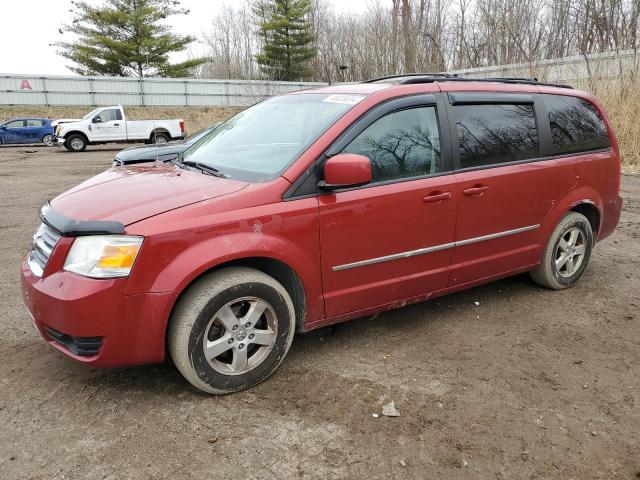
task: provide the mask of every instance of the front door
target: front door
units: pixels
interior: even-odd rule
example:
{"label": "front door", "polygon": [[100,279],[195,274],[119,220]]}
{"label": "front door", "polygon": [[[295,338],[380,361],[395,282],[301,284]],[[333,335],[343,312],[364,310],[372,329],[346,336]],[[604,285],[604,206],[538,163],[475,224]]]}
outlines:
{"label": "front door", "polygon": [[454,147],[459,211],[455,237],[456,247],[453,255],[450,285],[461,285],[510,272],[535,264],[543,241],[539,233],[539,228],[553,205],[557,189],[556,161],[545,160],[540,152],[540,136],[538,124],[544,124],[537,116],[533,95],[485,94],[451,94],[450,117],[453,123]]}
{"label": "front door", "polygon": [[98,118],[99,122],[92,122],[93,138],[96,142],[126,139],[126,126],[125,122],[122,118],[122,114],[120,109],[106,109],[101,112],[94,118]]}
{"label": "front door", "polygon": [[439,113],[433,97],[431,104],[416,104],[394,111],[392,103],[376,118],[372,118],[359,127],[360,132],[340,151],[365,155],[372,160],[373,180],[369,185],[319,195],[322,277],[327,317],[334,317],[384,305],[400,306],[405,301],[445,287],[449,272],[456,218],[457,194],[454,176],[450,171],[449,156],[443,153],[439,124]]}
{"label": "front door", "polygon": [[6,124],[3,137],[3,142],[8,144],[9,143],[27,143],[26,137],[27,138],[26,134],[25,121],[23,120],[16,120]]}

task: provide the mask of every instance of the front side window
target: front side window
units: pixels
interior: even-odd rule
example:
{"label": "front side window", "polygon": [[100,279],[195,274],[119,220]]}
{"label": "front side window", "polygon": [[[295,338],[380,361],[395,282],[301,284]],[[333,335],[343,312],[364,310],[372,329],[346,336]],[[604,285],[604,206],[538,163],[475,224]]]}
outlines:
{"label": "front side window", "polygon": [[294,161],[328,128],[365,97],[360,95],[305,93],[286,95],[272,98],[247,109],[214,129],[186,150],[183,157],[184,161],[203,163],[218,170],[226,177],[251,182],[262,182],[275,178]]}
{"label": "front side window", "polygon": [[554,152],[560,154],[576,153],[611,147],[606,126],[597,109],[589,102],[581,98],[559,95],[544,95],[545,106],[548,112],[552,135]]}
{"label": "front side window", "polygon": [[377,182],[421,176],[442,172],[438,124],[435,107],[417,107],[391,113],[377,120],[356,137],[344,150],[345,153],[353,153],[363,155],[369,158],[372,163],[373,182]]}
{"label": "front side window", "polygon": [[12,129],[23,128],[24,126],[24,122],[23,120],[19,120],[17,121],[13,121],[6,124],[5,127],[8,129]]}
{"label": "front side window", "polygon": [[101,123],[104,123],[112,121],[120,120],[122,119],[121,114],[119,109],[107,109],[109,110],[104,110],[98,115],[101,119]]}
{"label": "front side window", "polygon": [[533,106],[529,104],[486,104],[484,105],[458,105],[453,107],[458,137],[458,149],[461,169],[506,163],[539,157],[539,138]]}

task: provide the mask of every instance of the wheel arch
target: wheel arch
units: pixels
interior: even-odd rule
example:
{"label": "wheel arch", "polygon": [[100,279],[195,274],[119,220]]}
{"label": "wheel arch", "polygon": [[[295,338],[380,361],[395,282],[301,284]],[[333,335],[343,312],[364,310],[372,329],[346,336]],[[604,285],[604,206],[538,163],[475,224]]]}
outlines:
{"label": "wheel arch", "polygon": [[76,134],[82,136],[86,140],[87,144],[89,144],[89,140],[87,134],[79,130],[72,130],[72,131],[65,133],[64,137],[63,137],[65,140],[69,138],[72,135]]}
{"label": "wheel arch", "polygon": [[304,332],[304,322],[307,310],[305,289],[301,279],[297,272],[291,266],[280,260],[266,256],[246,256],[224,261],[199,272],[189,279],[188,283],[182,286],[179,294],[175,299],[167,317],[163,333],[165,349],[167,353],[167,334],[173,313],[180,300],[186,293],[193,284],[203,277],[215,271],[221,270],[225,268],[242,266],[252,268],[268,275],[272,277],[282,285],[289,294],[292,300],[296,317],[296,332]]}
{"label": "wheel arch", "polygon": [[294,305],[296,317],[296,329],[299,331],[303,326],[306,310],[306,295],[302,281],[299,275],[291,266],[284,262],[275,258],[266,256],[248,256],[225,261],[200,272],[195,276],[182,288],[178,299],[196,282],[204,276],[213,272],[229,267],[236,267],[240,266],[252,268],[262,272],[272,277],[280,283],[287,291],[291,297]]}
{"label": "wheel arch", "polygon": [[542,251],[555,227],[566,214],[572,212],[582,213],[590,222],[593,232],[594,240],[597,240],[598,234],[600,232],[602,220],[602,199],[598,192],[592,187],[584,187],[571,190],[565,197],[559,200],[546,217],[541,228],[541,251]]}
{"label": "wheel arch", "polygon": [[166,128],[162,127],[157,127],[152,130],[149,136],[149,141],[153,143],[153,140],[154,136],[160,133],[165,134],[171,139],[173,138],[170,133]]}
{"label": "wheel arch", "polygon": [[600,210],[592,200],[584,199],[573,205],[569,211],[577,212],[585,216],[589,222],[591,226],[593,233],[594,239],[597,239],[600,229],[601,223],[601,219],[602,215]]}

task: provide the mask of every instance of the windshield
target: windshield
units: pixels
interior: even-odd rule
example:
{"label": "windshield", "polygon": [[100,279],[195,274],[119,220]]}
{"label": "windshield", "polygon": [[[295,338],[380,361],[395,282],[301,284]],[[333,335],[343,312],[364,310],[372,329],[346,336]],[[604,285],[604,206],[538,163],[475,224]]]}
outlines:
{"label": "windshield", "polygon": [[196,162],[205,164],[218,170],[226,177],[252,182],[268,181],[279,175],[330,126],[347,111],[365,97],[358,95],[334,95],[308,93],[275,97],[258,104],[242,112],[219,126],[185,151],[183,161],[188,162]]}
{"label": "windshield", "polygon": [[94,116],[100,111],[104,109],[104,107],[100,107],[93,110],[87,114],[83,117],[81,118],[84,119],[84,120],[92,118]]}
{"label": "windshield", "polygon": [[213,125],[199,130],[190,136],[185,140],[185,143],[190,144],[192,144],[196,142],[206,135],[208,133],[217,126],[220,124],[218,123],[217,123]]}

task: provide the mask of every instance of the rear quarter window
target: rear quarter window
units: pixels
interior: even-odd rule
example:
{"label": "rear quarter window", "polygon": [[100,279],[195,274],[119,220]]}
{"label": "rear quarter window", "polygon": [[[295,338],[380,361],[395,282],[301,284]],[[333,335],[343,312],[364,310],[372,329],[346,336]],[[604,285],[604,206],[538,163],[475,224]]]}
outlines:
{"label": "rear quarter window", "polygon": [[585,99],[575,97],[559,95],[544,95],[544,102],[548,113],[552,136],[554,153],[563,154],[586,152],[610,147],[610,140],[605,123],[595,106]]}

